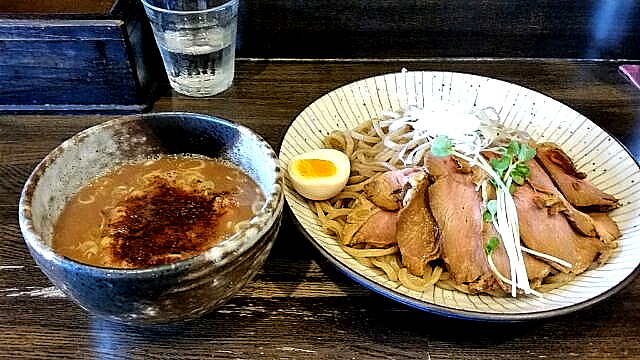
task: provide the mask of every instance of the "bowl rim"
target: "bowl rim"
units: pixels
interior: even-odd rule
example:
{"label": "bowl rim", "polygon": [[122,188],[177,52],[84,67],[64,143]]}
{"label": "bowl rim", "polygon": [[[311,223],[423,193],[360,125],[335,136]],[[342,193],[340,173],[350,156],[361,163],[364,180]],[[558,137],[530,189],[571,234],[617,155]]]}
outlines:
{"label": "bowl rim", "polygon": [[[207,264],[216,268],[221,267],[234,260],[254,246],[274,225],[281,216],[284,205],[284,193],[283,180],[284,176],[274,149],[264,138],[248,127],[239,123],[216,116],[190,112],[153,112],[149,113],[119,116],[81,130],[59,144],[38,162],[27,179],[21,191],[18,206],[19,226],[24,240],[28,247],[30,252],[34,251],[46,259],[54,263],[68,265],[90,273],[99,274],[112,278],[125,278],[133,276],[139,277],[156,277],[158,272],[171,271],[179,272],[199,264]],[[227,127],[236,129],[239,133],[254,139],[266,149],[273,160],[275,177],[274,190],[270,193],[265,195],[267,200],[259,212],[231,236],[224,239],[208,249],[196,255],[172,263],[142,268],[114,268],[91,265],[60,255],[44,242],[41,235],[34,230],[33,221],[31,217],[31,198],[40,180],[46,172],[46,168],[54,159],[60,153],[77,140],[116,124],[138,121],[143,121],[166,117],[175,118],[183,118],[187,117],[217,123]],[[267,220],[251,238],[251,241],[238,240],[249,231],[255,221],[263,218]]]}

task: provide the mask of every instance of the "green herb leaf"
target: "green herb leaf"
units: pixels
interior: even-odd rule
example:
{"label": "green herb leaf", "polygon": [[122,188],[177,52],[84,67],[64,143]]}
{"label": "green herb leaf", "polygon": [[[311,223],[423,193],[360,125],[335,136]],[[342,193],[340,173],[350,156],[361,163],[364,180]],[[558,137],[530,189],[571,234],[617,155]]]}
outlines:
{"label": "green herb leaf", "polygon": [[525,165],[520,163],[518,163],[513,169],[510,174],[512,178],[514,183],[518,185],[523,185],[527,177],[529,176],[530,172],[529,168]]}
{"label": "green herb leaf", "polygon": [[513,184],[514,183],[518,185],[523,185],[525,181],[525,178],[517,174],[512,173]]}
{"label": "green herb leaf", "polygon": [[536,148],[530,148],[527,144],[512,140],[506,148],[502,147],[501,150],[503,156],[499,158],[490,160],[490,164],[494,170],[503,181],[507,182],[507,180],[510,176],[512,184],[523,185],[526,179],[530,175],[530,171],[526,163],[527,162],[535,157],[536,152]]}
{"label": "green herb leaf", "polygon": [[489,200],[486,205],[487,210],[494,214],[497,212],[497,200],[493,199],[491,200]]}
{"label": "green herb leaf", "polygon": [[500,241],[497,236],[493,236],[491,237],[490,237],[485,245],[485,250],[486,254],[490,256],[500,244]]}
{"label": "green herb leaf", "polygon": [[483,217],[483,221],[487,223],[491,223],[493,220],[493,213],[492,215],[489,211],[485,211],[482,215]]}
{"label": "green herb leaf", "polygon": [[517,156],[520,152],[520,144],[519,142],[515,140],[511,140],[511,141],[508,146],[507,151],[508,154],[513,157],[513,156]]}
{"label": "green herb leaf", "polygon": [[507,156],[506,155],[496,159],[495,158],[490,160],[490,164],[491,166],[501,178],[509,167],[511,162],[511,159]]}
{"label": "green herb leaf", "polygon": [[431,151],[433,155],[440,157],[449,156],[453,151],[453,146],[451,140],[446,136],[437,136],[431,144]]}
{"label": "green herb leaf", "polygon": [[486,209],[484,213],[483,214],[483,219],[484,221],[489,223],[494,221],[497,211],[497,200],[489,200],[486,205]]}
{"label": "green herb leaf", "polygon": [[512,171],[512,173],[516,173],[521,176],[526,177],[528,177],[530,173],[530,170],[528,166],[522,162],[518,162]]}
{"label": "green herb leaf", "polygon": [[520,146],[519,150],[517,154],[518,157],[518,161],[523,163],[533,159],[536,154],[536,150],[537,149],[528,147],[526,143],[521,143]]}

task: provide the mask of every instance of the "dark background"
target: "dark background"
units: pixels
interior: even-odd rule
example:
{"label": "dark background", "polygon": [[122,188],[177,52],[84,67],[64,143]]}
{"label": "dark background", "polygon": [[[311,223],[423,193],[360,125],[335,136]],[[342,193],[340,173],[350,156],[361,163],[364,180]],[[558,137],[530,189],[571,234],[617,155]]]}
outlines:
{"label": "dark background", "polygon": [[[313,58],[318,59],[349,58],[424,58],[479,57],[601,59],[640,59],[640,0],[369,0],[240,0],[238,56],[252,58]],[[43,17],[77,19],[121,18],[143,12],[140,0],[1,0],[0,5],[0,18]]]}
{"label": "dark background", "polygon": [[511,57],[601,59],[640,59],[640,2],[635,0],[540,0],[536,1],[516,0],[325,0],[241,0],[238,57],[333,58],[367,58],[406,57],[410,58],[453,57]]}

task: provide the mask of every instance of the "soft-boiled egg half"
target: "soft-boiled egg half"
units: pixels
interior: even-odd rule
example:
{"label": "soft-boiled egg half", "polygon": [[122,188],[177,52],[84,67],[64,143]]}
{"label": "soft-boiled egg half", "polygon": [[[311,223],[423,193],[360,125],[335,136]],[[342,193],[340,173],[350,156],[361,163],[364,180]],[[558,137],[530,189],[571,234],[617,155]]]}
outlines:
{"label": "soft-boiled egg half", "polygon": [[289,176],[295,190],[301,195],[312,200],[326,200],[338,194],[345,186],[348,180],[350,173],[350,161],[347,155],[338,150],[332,149],[319,149],[304,153],[293,157],[289,163],[288,168]]}

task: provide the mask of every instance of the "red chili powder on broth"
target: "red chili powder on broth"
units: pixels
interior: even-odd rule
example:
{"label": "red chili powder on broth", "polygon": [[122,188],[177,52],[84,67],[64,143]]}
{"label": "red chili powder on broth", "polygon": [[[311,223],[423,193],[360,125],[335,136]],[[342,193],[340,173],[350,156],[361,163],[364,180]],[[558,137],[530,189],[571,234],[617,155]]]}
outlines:
{"label": "red chili powder on broth", "polygon": [[195,254],[207,249],[211,238],[216,236],[215,230],[219,216],[224,215],[228,208],[237,206],[236,202],[227,192],[208,194],[196,190],[188,191],[171,185],[161,178],[157,178],[150,191],[145,194],[124,199],[118,205],[122,210],[119,216],[107,225],[107,235],[112,238],[111,246],[113,256],[136,267],[146,267],[174,262],[180,254]]}

